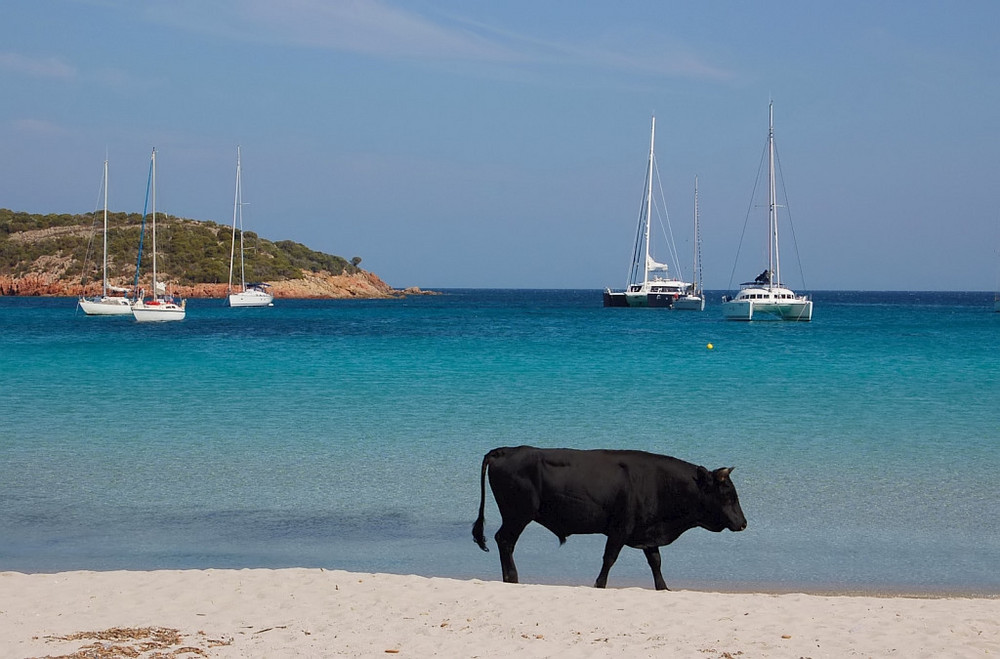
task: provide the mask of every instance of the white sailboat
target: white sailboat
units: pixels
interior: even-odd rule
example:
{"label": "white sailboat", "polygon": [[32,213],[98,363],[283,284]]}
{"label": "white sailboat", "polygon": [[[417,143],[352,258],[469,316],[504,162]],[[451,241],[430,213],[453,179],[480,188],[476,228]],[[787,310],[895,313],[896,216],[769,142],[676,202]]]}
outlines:
{"label": "white sailboat", "polygon": [[[238,146],[237,151],[236,186],[232,233],[231,256],[229,274],[229,283],[227,291],[227,304],[231,307],[264,307],[273,306],[273,295],[269,292],[270,284],[260,282],[247,284],[245,274],[243,221],[242,214],[242,195],[240,150]],[[234,291],[233,282],[237,226],[239,222],[240,272],[240,288]]]}
{"label": "white sailboat", "polygon": [[86,315],[131,315],[131,300],[124,295],[128,290],[108,285],[108,193],[109,171],[108,159],[104,161],[103,183],[102,181],[104,203],[103,218],[103,252],[102,291],[101,295],[88,298],[82,295],[77,302]]}
{"label": "white sailboat", "polygon": [[650,253],[650,234],[653,211],[653,195],[655,160],[654,152],[655,138],[655,115],[652,120],[649,154],[643,204],[638,224],[632,262],[627,283],[624,291],[614,291],[609,288],[605,290],[602,304],[606,307],[672,307],[675,301],[688,290],[690,284],[670,277],[668,265],[654,260]]}
{"label": "white sailboat", "polygon": [[775,173],[775,157],[772,101],[769,105],[769,127],[767,147],[768,156],[769,198],[768,260],[766,269],[752,281],[742,283],[740,292],[734,297],[723,298],[723,314],[726,319],[747,321],[766,318],[797,321],[811,321],[813,302],[806,295],[798,295],[781,283],[780,259],[778,241],[778,224]]}
{"label": "white sailboat", "polygon": [[677,310],[703,311],[705,307],[705,296],[702,288],[703,284],[701,265],[701,245],[698,210],[698,183],[695,177],[694,204],[693,277],[693,283],[686,293],[680,296],[674,303],[673,308]]}
{"label": "white sailboat", "polygon": [[[156,215],[156,152],[155,147],[152,152],[150,170],[152,246],[152,297],[147,300],[141,293],[136,295],[136,300],[132,307],[132,313],[137,322],[151,322],[184,320],[186,313],[186,301],[178,301],[167,293],[165,284],[158,281],[157,274]],[[141,260],[141,240],[140,242],[140,262]],[[138,263],[137,265],[137,281],[138,279]]]}

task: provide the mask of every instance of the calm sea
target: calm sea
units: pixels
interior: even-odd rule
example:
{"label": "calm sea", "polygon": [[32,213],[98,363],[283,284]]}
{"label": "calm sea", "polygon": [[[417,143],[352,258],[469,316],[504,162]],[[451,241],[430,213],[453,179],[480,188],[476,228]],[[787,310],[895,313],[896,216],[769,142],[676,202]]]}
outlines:
{"label": "calm sea", "polygon": [[[24,571],[315,566],[335,569],[500,580],[499,563],[492,536],[501,521],[491,497],[486,518],[491,553],[479,551],[469,533],[478,509],[480,463],[486,450],[505,445],[637,448],[671,455],[712,468],[731,465],[749,525],[745,533],[690,531],[663,551],[665,581],[674,587],[1000,592],[1000,347],[1000,320],[989,293],[818,293],[813,323],[724,322],[715,293],[704,313],[602,308],[600,290],[451,290],[442,295],[378,301],[311,301],[278,299],[273,309],[228,309],[218,300],[190,300],[186,321],[161,325],[83,316],[72,299],[0,298],[0,570]],[[532,524],[516,553],[522,582],[591,584],[599,570],[604,537],[574,535],[564,547],[546,530]],[[625,548],[608,585],[652,587],[642,552]]]}

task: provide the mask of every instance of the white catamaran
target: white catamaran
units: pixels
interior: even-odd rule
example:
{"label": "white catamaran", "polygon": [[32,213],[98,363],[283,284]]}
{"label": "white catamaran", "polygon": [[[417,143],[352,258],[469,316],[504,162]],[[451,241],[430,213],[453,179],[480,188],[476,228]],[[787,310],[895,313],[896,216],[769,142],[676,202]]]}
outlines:
{"label": "white catamaran", "polygon": [[688,292],[680,296],[674,303],[674,309],[679,310],[703,311],[705,307],[705,298],[703,288],[703,280],[701,266],[701,245],[698,210],[698,182],[696,176],[694,194],[694,228],[693,282]]}
{"label": "white catamaran", "polygon": [[131,315],[131,300],[124,295],[128,289],[110,286],[108,282],[108,197],[109,167],[107,158],[104,163],[104,169],[102,186],[104,202],[103,221],[103,259],[102,282],[102,295],[89,298],[81,295],[78,302],[79,306],[86,315]]}
{"label": "white catamaran", "polygon": [[[137,293],[135,302],[132,306],[132,312],[136,321],[143,322],[168,321],[183,320],[186,314],[186,300],[178,301],[167,293],[165,284],[158,281],[157,274],[156,213],[156,148],[152,152],[150,168],[150,177],[152,229],[152,297],[146,301],[141,292]],[[139,262],[137,260],[136,286],[138,286],[139,271],[138,266],[141,261],[141,237],[140,240]]]}
{"label": "white catamaran", "polygon": [[[650,255],[650,235],[653,211],[653,194],[655,162],[654,152],[655,136],[655,117],[652,118],[651,135],[643,204],[640,214],[629,277],[624,291],[613,291],[609,288],[605,290],[602,304],[606,307],[672,307],[677,299],[688,291],[690,284],[668,276],[668,264],[656,262]],[[678,261],[674,252],[674,262]]]}
{"label": "white catamaran", "polygon": [[767,268],[752,281],[742,283],[739,293],[734,297],[724,297],[722,305],[725,319],[747,321],[764,318],[798,321],[811,321],[813,303],[806,295],[798,295],[781,283],[780,259],[778,245],[778,223],[775,174],[775,157],[772,101],[769,105],[769,127],[767,147],[768,161],[769,228]]}
{"label": "white catamaran", "polygon": [[[264,307],[273,306],[273,295],[269,292],[270,284],[258,282],[248,284],[245,277],[244,238],[242,210],[243,203],[242,197],[240,147],[237,151],[236,184],[232,233],[231,254],[229,274],[229,283],[227,291],[227,304],[231,307]],[[237,228],[237,221],[239,225],[240,269],[240,288],[234,291],[233,282]]]}

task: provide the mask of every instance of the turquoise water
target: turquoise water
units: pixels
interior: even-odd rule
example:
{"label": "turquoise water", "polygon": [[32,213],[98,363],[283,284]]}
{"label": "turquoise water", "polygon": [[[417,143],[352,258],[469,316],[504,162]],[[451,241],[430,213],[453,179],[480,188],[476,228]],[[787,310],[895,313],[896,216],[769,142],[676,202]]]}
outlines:
{"label": "turquoise water", "polygon": [[[731,465],[749,526],[743,533],[691,531],[663,551],[665,580],[674,587],[1000,592],[1000,528],[995,519],[1000,493],[1000,320],[989,293],[818,293],[813,323],[725,322],[714,293],[704,314],[648,309],[603,309],[599,291],[454,290],[442,295],[378,301],[278,300],[272,309],[227,309],[217,300],[190,300],[186,321],[161,325],[83,316],[69,299],[0,298],[0,571],[302,566],[500,580],[498,552],[481,553],[469,533],[478,509],[480,463],[486,450],[503,445],[637,448],[668,454],[712,468]],[[604,537],[574,535],[565,546],[535,524],[519,543],[516,557],[523,582],[591,584],[599,569]],[[608,585],[652,587],[642,552],[624,550]],[[501,519],[491,498],[485,521],[490,544]]]}

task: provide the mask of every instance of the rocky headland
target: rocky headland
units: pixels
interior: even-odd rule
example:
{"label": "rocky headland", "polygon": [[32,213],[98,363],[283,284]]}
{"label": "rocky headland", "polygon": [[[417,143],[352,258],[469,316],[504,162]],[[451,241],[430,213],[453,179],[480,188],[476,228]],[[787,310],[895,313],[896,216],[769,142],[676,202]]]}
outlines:
{"label": "rocky headland", "polygon": [[[96,214],[76,215],[37,215],[0,208],[0,296],[93,296],[101,293],[100,248],[98,229],[101,217]],[[316,251],[293,241],[270,241],[247,231],[246,279],[270,283],[273,294],[279,298],[378,299],[428,294],[416,287],[395,289],[375,274],[360,268],[361,257],[347,258]],[[233,233],[229,228],[215,223],[165,216],[160,219],[160,240],[167,255],[161,253],[159,281],[167,284],[170,293],[187,298],[223,298],[227,294]],[[109,285],[131,290],[136,274],[136,258],[143,235],[142,216],[135,214],[109,213],[108,267]],[[150,287],[150,265],[148,249],[142,255],[140,286]]]}
{"label": "rocky headland", "polygon": [[[416,295],[431,294],[416,287],[397,289],[390,286],[375,274],[362,270],[354,273],[335,275],[328,272],[303,272],[302,279],[290,279],[270,282],[273,294],[278,298],[351,299],[385,299]],[[0,295],[21,296],[65,296],[96,295],[101,293],[100,281],[86,285],[67,281],[50,272],[33,272],[17,277],[0,274]],[[170,293],[186,298],[224,298],[227,293],[227,283],[199,283],[188,285],[169,285]],[[117,286],[131,288],[131,282],[112,282]]]}

